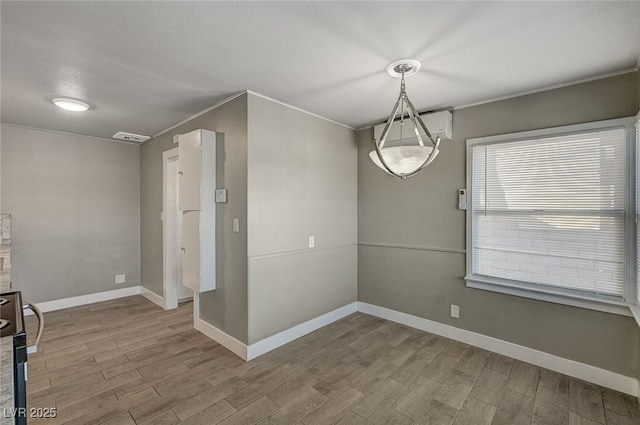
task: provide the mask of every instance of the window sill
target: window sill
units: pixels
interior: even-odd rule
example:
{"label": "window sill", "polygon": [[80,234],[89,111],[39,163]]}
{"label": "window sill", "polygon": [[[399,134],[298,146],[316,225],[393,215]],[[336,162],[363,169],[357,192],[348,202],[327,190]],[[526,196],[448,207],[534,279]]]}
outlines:
{"label": "window sill", "polygon": [[640,307],[636,306],[630,306],[629,308],[637,323],[640,328]]}
{"label": "window sill", "polygon": [[[584,294],[576,294],[568,291],[566,292],[559,288],[543,287],[545,286],[510,281],[482,276],[466,276],[465,278],[467,287],[533,299],[583,308],[615,314],[635,317],[640,326],[640,309],[634,306],[629,305],[620,300],[615,299],[605,300]],[[535,286],[535,289],[523,287],[523,285]]]}

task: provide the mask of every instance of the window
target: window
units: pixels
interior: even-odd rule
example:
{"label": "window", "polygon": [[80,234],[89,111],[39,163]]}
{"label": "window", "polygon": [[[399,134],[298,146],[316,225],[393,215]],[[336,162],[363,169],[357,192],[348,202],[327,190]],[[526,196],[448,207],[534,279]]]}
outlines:
{"label": "window", "polygon": [[626,266],[632,263],[633,232],[626,231],[633,228],[632,198],[633,144],[632,119],[622,119],[467,140],[468,179],[467,268],[466,278],[468,286],[620,313],[630,314],[626,305],[635,300],[634,282]]}

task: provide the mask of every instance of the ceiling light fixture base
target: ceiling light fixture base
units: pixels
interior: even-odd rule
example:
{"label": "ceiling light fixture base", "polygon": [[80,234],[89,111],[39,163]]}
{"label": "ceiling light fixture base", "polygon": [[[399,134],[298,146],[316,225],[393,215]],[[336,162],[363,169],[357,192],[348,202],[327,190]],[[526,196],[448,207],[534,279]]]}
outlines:
{"label": "ceiling light fixture base", "polygon": [[72,112],[83,112],[90,109],[90,105],[84,102],[75,99],[69,98],[53,98],[52,101],[56,106],[64,110]]}
{"label": "ceiling light fixture base", "polygon": [[418,72],[421,68],[421,64],[419,61],[411,59],[401,59],[395,61],[391,63],[387,66],[386,71],[390,76],[396,78],[400,78],[404,75],[406,77],[410,76]]}

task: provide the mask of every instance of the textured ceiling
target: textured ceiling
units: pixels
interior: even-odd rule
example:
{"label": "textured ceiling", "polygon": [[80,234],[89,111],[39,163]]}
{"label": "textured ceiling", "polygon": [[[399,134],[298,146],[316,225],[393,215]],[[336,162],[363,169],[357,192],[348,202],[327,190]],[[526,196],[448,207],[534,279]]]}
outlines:
{"label": "textured ceiling", "polygon": [[[110,138],[117,130],[153,135],[246,88],[351,126],[360,127],[386,118],[398,92],[398,81],[387,76],[384,70],[388,62],[405,57],[421,60],[422,70],[407,81],[408,93],[419,110],[462,105],[635,67],[640,55],[640,2],[532,2],[528,3],[460,2],[295,2],[1,2],[1,122]],[[61,111],[50,103],[51,97],[76,97],[93,105],[89,113],[77,114]]]}

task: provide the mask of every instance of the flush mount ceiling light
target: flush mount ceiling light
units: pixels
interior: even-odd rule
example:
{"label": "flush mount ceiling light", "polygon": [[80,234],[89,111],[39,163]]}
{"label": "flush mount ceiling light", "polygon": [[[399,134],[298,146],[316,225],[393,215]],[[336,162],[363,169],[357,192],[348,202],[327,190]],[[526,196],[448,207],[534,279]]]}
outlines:
{"label": "flush mount ceiling light", "polygon": [[76,112],[80,112],[88,110],[90,107],[87,103],[73,99],[67,98],[55,98],[51,100],[55,105],[62,109],[69,111]]}
{"label": "flush mount ceiling light", "polygon": [[[416,73],[420,68],[420,61],[404,59],[390,63],[386,70],[389,75],[401,79],[400,91],[398,99],[386,123],[379,140],[374,140],[375,149],[369,153],[371,160],[379,167],[391,175],[404,179],[413,176],[426,167],[436,158],[439,152],[440,137],[434,139],[425,124],[408,97],[405,88],[405,78]],[[399,126],[399,138],[393,142],[393,146],[386,145],[389,134],[394,126]],[[424,145],[426,137],[428,145]]]}

